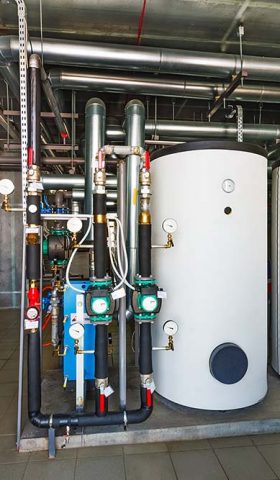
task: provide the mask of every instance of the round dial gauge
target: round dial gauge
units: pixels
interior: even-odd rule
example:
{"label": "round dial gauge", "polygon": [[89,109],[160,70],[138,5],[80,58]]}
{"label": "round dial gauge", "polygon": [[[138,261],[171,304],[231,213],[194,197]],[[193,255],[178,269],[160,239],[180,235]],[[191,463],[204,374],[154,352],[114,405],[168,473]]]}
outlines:
{"label": "round dial gauge", "polygon": [[163,221],[162,227],[165,232],[169,234],[174,234],[177,229],[177,223],[174,219],[170,218],[168,218]]}
{"label": "round dial gauge", "polygon": [[70,219],[69,219],[67,223],[67,229],[72,233],[78,233],[82,228],[82,222],[80,218],[74,217]]}
{"label": "round dial gauge", "polygon": [[234,191],[235,187],[235,182],[231,179],[225,179],[222,184],[222,188],[224,192],[228,193],[232,193]]}
{"label": "round dial gauge", "polygon": [[26,314],[28,320],[34,320],[39,316],[39,312],[37,308],[33,306],[27,309]]}
{"label": "round dial gauge", "polygon": [[91,307],[92,305],[92,310],[97,314],[103,314],[107,311],[108,307],[108,304],[106,300],[102,298],[95,298],[97,299],[93,299],[92,302]]}
{"label": "round dial gauge", "polygon": [[145,296],[142,301],[142,308],[147,312],[152,312],[156,309],[158,305],[157,298],[154,296]]}
{"label": "round dial gauge", "polygon": [[8,179],[4,179],[0,180],[0,193],[3,195],[9,195],[12,193],[13,193],[15,187],[12,181]]}
{"label": "round dial gauge", "polygon": [[176,334],[178,330],[178,326],[176,322],[172,320],[169,320],[164,323],[163,328],[164,332],[169,336],[175,335]]}
{"label": "round dial gauge", "polygon": [[83,337],[84,333],[84,329],[83,325],[82,325],[78,323],[75,324],[75,323],[70,326],[69,331],[70,336],[75,340],[81,339]]}

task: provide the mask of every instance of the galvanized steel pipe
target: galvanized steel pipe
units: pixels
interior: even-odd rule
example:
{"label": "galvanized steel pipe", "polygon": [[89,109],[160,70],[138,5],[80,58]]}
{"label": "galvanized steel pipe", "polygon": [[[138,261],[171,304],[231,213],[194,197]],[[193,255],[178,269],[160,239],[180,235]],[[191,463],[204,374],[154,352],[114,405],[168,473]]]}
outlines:
{"label": "galvanized steel pipe", "polygon": [[[101,43],[92,43],[58,39],[44,38],[44,64],[83,66],[92,66],[100,68],[131,70],[131,69],[145,72],[149,71],[159,73],[165,73],[204,76],[220,78],[227,78],[234,73],[239,72],[241,68],[240,55],[202,52],[154,47],[147,47],[139,46]],[[280,82],[280,60],[276,58],[249,56],[244,55],[243,60],[243,69],[247,71],[250,79],[276,82]],[[5,64],[13,61],[18,62],[18,38],[14,36],[2,36],[0,40],[1,63]],[[32,53],[41,54],[41,39],[33,37],[28,44],[29,54],[32,46]]]}
{"label": "galvanized steel pipe", "polygon": [[[151,95],[167,97],[175,97],[212,100],[217,96],[221,95],[228,85],[227,83],[188,80],[181,76],[159,76],[149,75],[101,72],[97,72],[81,70],[64,69],[52,69],[49,73],[49,78],[53,88],[64,89],[105,92],[112,93],[130,93],[142,95]],[[247,82],[242,86],[238,87],[230,96],[230,100],[237,101],[260,102],[267,102],[280,103],[280,88],[276,86],[255,85],[251,85]]]}
{"label": "galvanized steel pipe", "polygon": [[[41,181],[45,190],[52,189],[64,189],[81,188],[85,188],[85,177],[77,175],[64,175],[41,175]],[[106,187],[113,189],[117,187],[117,180],[116,176],[107,176],[106,181]],[[91,192],[89,189],[89,194],[92,194],[94,184],[91,183]],[[90,212],[86,212],[84,213],[93,214]]]}
{"label": "galvanized steel pipe", "polygon": [[[93,214],[93,198],[94,176],[95,169],[98,164],[96,158],[98,151],[105,143],[105,130],[106,108],[104,102],[98,98],[92,98],[87,102],[85,110],[85,208],[85,213]],[[87,238],[88,241],[93,239],[93,228],[92,228]]]}

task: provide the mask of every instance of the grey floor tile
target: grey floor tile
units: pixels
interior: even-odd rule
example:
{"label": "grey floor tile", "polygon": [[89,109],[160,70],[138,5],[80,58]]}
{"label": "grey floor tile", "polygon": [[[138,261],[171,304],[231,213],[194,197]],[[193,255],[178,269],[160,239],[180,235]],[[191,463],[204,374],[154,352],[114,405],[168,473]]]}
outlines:
{"label": "grey floor tile", "polygon": [[15,351],[15,347],[14,344],[9,344],[11,345],[4,345],[0,350],[0,359],[7,359],[11,358]]}
{"label": "grey floor tile", "polygon": [[167,446],[164,442],[160,442],[158,443],[148,443],[144,444],[126,445],[122,448],[124,448],[124,454],[138,454],[162,452],[166,452],[168,451]]}
{"label": "grey floor tile", "polygon": [[85,458],[89,457],[93,458],[95,457],[110,456],[122,455],[123,454],[123,450],[121,445],[113,445],[115,446],[111,446],[89,447],[84,447],[77,449],[77,457],[80,458]]}
{"label": "grey floor tile", "polygon": [[4,480],[22,480],[26,469],[26,464],[22,463],[20,464],[19,464],[0,465],[0,478]]}
{"label": "grey floor tile", "polygon": [[93,480],[99,480],[103,479],[110,480],[125,480],[125,475],[123,457],[121,456],[115,456],[111,457],[85,458],[77,460],[75,480],[84,480],[88,479]]}
{"label": "grey floor tile", "polygon": [[17,382],[6,382],[8,383],[4,383],[0,384],[0,397],[12,397],[16,394],[18,386]]}
{"label": "grey floor tile", "polygon": [[277,444],[273,445],[267,445],[259,446],[257,447],[260,452],[261,453],[277,475],[278,476],[280,476],[280,444]]}
{"label": "grey floor tile", "polygon": [[227,437],[211,439],[209,441],[212,447],[215,448],[231,447],[238,446],[250,446],[254,445],[252,439],[248,436],[242,436],[240,437]]}
{"label": "grey floor tile", "polygon": [[174,470],[169,454],[165,453],[155,453],[153,454],[144,454],[146,455],[137,454],[125,455],[126,476],[127,480],[145,480],[149,479],[158,480],[176,480],[176,476]]}
{"label": "grey floor tile", "polygon": [[228,480],[214,453],[210,450],[195,450],[197,451],[175,452],[171,453],[171,456],[178,480]]}
{"label": "grey floor tile", "polygon": [[1,435],[0,438],[0,464],[19,463],[25,463],[29,460],[30,454],[28,453],[18,453],[16,449],[16,439],[14,435]]}
{"label": "grey floor tile", "polygon": [[[67,449],[57,449],[56,451],[56,455],[55,460],[57,460],[76,459],[77,455],[77,449],[65,448]],[[49,460],[48,457],[48,451],[44,450],[45,451],[40,451],[32,452],[30,458],[30,462],[45,461]]]}
{"label": "grey floor tile", "polygon": [[271,480],[276,478],[275,474],[255,447],[234,447],[230,448],[214,449],[227,475],[230,480]]}
{"label": "grey floor tile", "polygon": [[27,466],[24,477],[23,476],[24,480],[52,480],[56,479],[63,480],[74,480],[75,468],[76,460],[68,460],[70,459],[62,461],[51,460],[40,462],[30,462]]}
{"label": "grey floor tile", "polygon": [[277,434],[270,434],[254,435],[250,437],[255,445],[264,445],[268,444],[268,445],[280,443],[280,435],[279,433]]}
{"label": "grey floor tile", "polygon": [[180,451],[202,450],[203,450],[211,448],[210,444],[208,440],[198,440],[194,441],[184,441],[168,442],[167,445],[169,452]]}

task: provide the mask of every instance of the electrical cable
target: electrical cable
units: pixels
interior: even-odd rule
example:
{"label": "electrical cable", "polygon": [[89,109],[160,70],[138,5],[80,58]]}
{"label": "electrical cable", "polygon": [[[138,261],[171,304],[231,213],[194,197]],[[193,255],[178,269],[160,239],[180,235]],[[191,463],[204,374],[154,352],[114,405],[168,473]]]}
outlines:
{"label": "electrical cable", "polygon": [[[73,286],[70,281],[69,276],[70,272],[70,268],[76,253],[78,250],[78,248],[75,248],[72,253],[71,257],[69,259],[65,274],[66,280],[67,285],[73,290],[79,293],[85,293],[84,290],[79,289]],[[90,231],[92,226],[91,218],[90,217],[87,230],[85,234],[79,243],[81,246],[89,234]]]}
{"label": "electrical cable", "polygon": [[[123,284],[127,285],[130,289],[134,290],[135,289],[126,279],[128,272],[128,261],[126,248],[124,235],[122,225],[118,218],[111,219],[116,222],[117,228],[117,233],[116,237],[117,245],[117,260],[119,271],[117,268],[112,250],[112,245],[110,236],[110,232],[109,223],[107,223],[108,229],[108,237],[109,255],[113,270],[116,275],[121,281],[113,288],[116,290]],[[120,247],[122,247],[124,260],[124,269],[121,260],[121,252]],[[120,237],[121,239],[121,245],[120,242]]]}

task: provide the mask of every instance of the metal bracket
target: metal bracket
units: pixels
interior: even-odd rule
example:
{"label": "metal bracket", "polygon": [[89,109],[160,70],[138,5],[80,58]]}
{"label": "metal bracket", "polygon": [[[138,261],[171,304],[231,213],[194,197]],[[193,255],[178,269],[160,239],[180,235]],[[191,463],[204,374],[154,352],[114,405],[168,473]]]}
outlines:
{"label": "metal bracket", "polygon": [[239,142],[243,142],[243,109],[241,105],[237,105],[237,141]]}
{"label": "metal bracket", "polygon": [[216,99],[211,109],[208,113],[208,119],[210,122],[210,120],[223,104],[226,99],[235,91],[238,86],[242,83],[243,79],[247,77],[247,72],[243,70],[241,70],[237,75],[233,75],[229,84],[222,94],[217,98]]}

